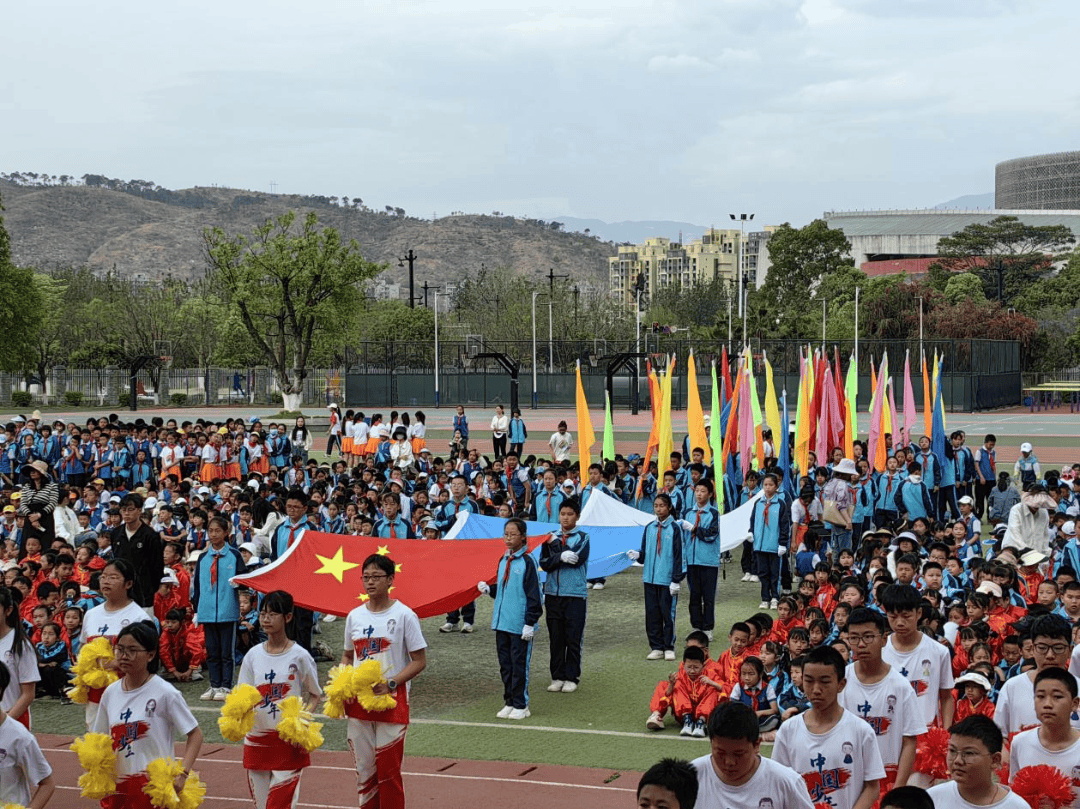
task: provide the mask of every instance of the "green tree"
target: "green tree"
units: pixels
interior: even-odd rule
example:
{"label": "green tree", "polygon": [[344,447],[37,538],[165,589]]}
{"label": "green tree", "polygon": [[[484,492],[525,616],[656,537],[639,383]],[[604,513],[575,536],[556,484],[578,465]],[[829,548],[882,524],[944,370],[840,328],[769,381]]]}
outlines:
{"label": "green tree", "polygon": [[983,281],[985,297],[998,300],[1004,304],[1010,302],[1024,291],[1025,287],[1049,271],[1058,253],[1076,242],[1070,229],[1063,225],[1034,226],[1023,223],[1015,216],[999,216],[987,223],[973,223],[962,230],[939,240],[938,247],[942,267],[951,271],[965,271],[977,274]]}
{"label": "green tree", "polygon": [[986,299],[982,280],[976,274],[968,272],[954,273],[948,280],[943,291],[945,299],[951,304],[956,305],[966,301],[971,301],[977,303],[984,303]]}
{"label": "green tree", "polygon": [[787,223],[777,228],[767,243],[771,264],[763,289],[774,301],[780,315],[805,307],[808,293],[814,290],[823,279],[844,268],[853,266],[850,256],[851,245],[841,230],[830,229],[824,220],[819,219],[801,228],[793,228]]}
{"label": "green tree", "polygon": [[[15,267],[11,258],[10,239],[4,224],[4,218],[0,214],[0,334],[4,335],[0,343],[0,369],[11,371],[24,370],[32,365],[36,338],[45,318],[45,302],[34,280],[32,269]],[[0,199],[0,211],[5,210]]]}
{"label": "green tree", "polygon": [[345,309],[359,309],[363,302],[362,283],[386,268],[363,259],[357,241],[343,242],[337,229],[319,226],[317,214],[310,212],[296,229],[297,214],[291,211],[256,228],[251,237],[243,235],[229,236],[219,227],[204,230],[203,237],[211,285],[229,311],[236,313],[263,360],[276,372],[286,410],[299,409],[308,364],[317,335]]}

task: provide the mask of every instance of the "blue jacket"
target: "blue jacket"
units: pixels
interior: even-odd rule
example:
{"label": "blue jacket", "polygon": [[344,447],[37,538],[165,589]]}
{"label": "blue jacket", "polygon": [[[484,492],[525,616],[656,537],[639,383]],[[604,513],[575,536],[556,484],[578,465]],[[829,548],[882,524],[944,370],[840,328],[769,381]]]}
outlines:
{"label": "blue jacket", "polygon": [[[755,503],[750,520],[750,529],[753,536],[753,549],[757,552],[776,554],[780,546],[789,547],[791,522],[789,506],[779,494],[775,493],[768,501],[764,496]],[[765,512],[766,506],[769,506],[769,519],[766,525]]]}
{"label": "blue jacket", "polygon": [[[544,595],[583,598],[587,598],[586,575],[590,546],[589,535],[576,528],[567,534],[559,531],[553,533],[552,538],[541,546],[540,567],[548,574],[544,584]],[[576,564],[571,565],[561,561],[561,553],[567,550],[573,551],[579,556]]]}
{"label": "blue jacket", "polygon": [[524,444],[527,438],[527,429],[523,421],[520,417],[515,417],[510,419],[509,432],[509,443],[514,444]]}
{"label": "blue jacket", "polygon": [[994,470],[994,466],[991,462],[991,458],[996,462],[996,449],[992,449],[988,450],[984,445],[979,448],[979,457],[977,467],[983,478],[988,483],[995,483],[997,476]]}
{"label": "blue jacket", "polygon": [[463,415],[455,415],[453,419],[453,430],[460,432],[461,438],[466,439],[469,437],[469,431],[467,417]]}
{"label": "blue jacket", "polygon": [[936,484],[940,487],[955,486],[957,480],[954,449],[950,440],[946,440],[944,444],[943,456],[934,455],[937,474],[936,479]]}
{"label": "blue jacket", "polygon": [[451,499],[437,508],[433,515],[436,525],[441,533],[450,529],[455,522],[459,512],[478,514],[482,513],[478,504],[475,500],[466,496],[465,500],[459,503]]}
{"label": "blue jacket", "polygon": [[[240,617],[238,590],[229,582],[232,577],[245,573],[247,569],[240,553],[236,548],[225,544],[219,552],[210,547],[200,556],[194,572],[192,602],[199,623],[211,623],[238,622]],[[215,584],[211,583],[213,560],[219,559]]]}
{"label": "blue jacket", "polygon": [[894,473],[891,479],[886,471],[878,475],[875,485],[874,509],[889,512],[896,512],[898,508],[896,498],[903,480],[899,472]]}
{"label": "blue jacket", "polygon": [[410,524],[399,514],[391,521],[385,517],[381,517],[374,523],[372,531],[375,537],[384,538],[391,538],[391,529],[392,527],[396,538],[405,538],[414,539],[415,535]]}
{"label": "blue jacket", "polygon": [[691,531],[684,531],[683,556],[687,565],[718,567],[720,559],[719,541],[719,509],[709,504],[700,509],[696,504],[687,512],[686,519],[697,526]]}
{"label": "blue jacket", "polygon": [[897,510],[902,514],[907,512],[909,522],[920,517],[926,518],[935,511],[934,505],[931,499],[928,487],[924,481],[916,483],[910,480],[906,480],[897,492],[895,499]]}
{"label": "blue jacket", "polygon": [[[276,561],[280,556],[284,555],[289,546],[288,540],[292,526],[291,521],[287,519],[276,527],[271,543],[270,554],[271,561]],[[318,529],[304,516],[298,523],[294,535],[294,542],[299,540],[302,536],[304,531],[309,530],[314,531]]]}
{"label": "blue jacket", "polygon": [[937,460],[933,453],[928,451],[924,454],[920,449],[916,454],[915,459],[922,467],[922,480],[928,489],[932,489],[939,484],[939,472]]}
{"label": "blue jacket", "polygon": [[524,626],[535,626],[543,612],[537,564],[524,545],[515,553],[506,552],[500,560],[496,581],[490,588],[489,594],[494,600],[491,629],[520,635]]}
{"label": "blue jacket", "polygon": [[580,505],[583,510],[593,492],[598,492],[611,497],[615,497],[614,493],[602,482],[595,487],[590,484],[585,484],[582,489],[580,496]]}
{"label": "blue jacket", "polygon": [[558,524],[559,509],[566,497],[558,487],[549,493],[546,488],[542,487],[533,499],[531,512],[532,520],[540,523]]}
{"label": "blue jacket", "polygon": [[966,446],[961,446],[955,453],[954,464],[955,470],[955,474],[957,482],[970,483],[975,479],[973,452]]}
{"label": "blue jacket", "polygon": [[640,560],[643,565],[642,578],[644,583],[663,586],[667,586],[674,582],[681,582],[687,573],[683,556],[684,538],[685,533],[682,528],[670,515],[663,523],[655,520],[644,527],[640,552]]}
{"label": "blue jacket", "polygon": [[866,518],[872,516],[874,503],[873,490],[873,480],[860,478],[853,485],[854,502],[853,519],[853,524],[858,525]]}

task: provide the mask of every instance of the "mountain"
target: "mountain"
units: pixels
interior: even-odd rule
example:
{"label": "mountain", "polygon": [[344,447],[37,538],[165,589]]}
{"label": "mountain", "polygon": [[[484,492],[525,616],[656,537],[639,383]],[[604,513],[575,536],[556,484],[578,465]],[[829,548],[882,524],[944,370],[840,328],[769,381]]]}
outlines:
{"label": "mountain", "polygon": [[99,175],[85,175],[82,183],[67,177],[66,182],[26,180],[24,175],[0,175],[5,224],[11,238],[13,258],[18,264],[46,269],[64,266],[87,266],[96,270],[156,279],[169,275],[189,280],[201,277],[205,270],[201,235],[204,228],[217,226],[231,234],[251,234],[253,227],[290,210],[317,212],[321,223],[339,229],[345,239],[356,238],[366,259],[388,263],[387,281],[408,284],[408,268],[399,268],[397,259],[411,249],[416,253],[415,285],[450,283],[481,267],[510,267],[537,277],[551,269],[597,287],[606,287],[608,256],[616,252],[615,246],[544,220],[491,215],[454,215],[432,220],[409,217],[400,208],[380,211],[344,204],[336,198],[273,194],[215,187],[198,187],[174,191],[141,181],[110,180]]}
{"label": "mountain", "polygon": [[[589,229],[591,235],[610,242],[639,244],[649,237],[665,237],[678,242],[681,231],[683,241],[699,239],[707,228],[706,226],[674,221],[625,221],[614,223],[608,223],[601,220],[560,216],[555,220],[563,223],[567,231],[574,231],[582,233]],[[721,223],[719,227],[729,226]]]}
{"label": "mountain", "polygon": [[982,194],[965,195],[943,203],[934,206],[935,209],[981,210],[994,209],[994,192],[989,192]]}

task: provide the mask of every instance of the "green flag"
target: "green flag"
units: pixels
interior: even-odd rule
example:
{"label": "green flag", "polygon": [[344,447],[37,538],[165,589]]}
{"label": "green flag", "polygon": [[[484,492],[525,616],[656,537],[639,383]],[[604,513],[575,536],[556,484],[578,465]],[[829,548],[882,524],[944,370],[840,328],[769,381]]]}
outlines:
{"label": "green flag", "polygon": [[724,472],[722,465],[723,432],[721,424],[721,412],[719,400],[719,386],[716,366],[713,362],[711,370],[712,393],[711,398],[710,429],[710,445],[714,473],[715,494],[719,511],[723,514],[724,504]]}
{"label": "green flag", "polygon": [[615,446],[611,404],[610,395],[606,393],[605,420],[603,442],[603,449],[602,453],[604,461],[612,461],[615,457]]}

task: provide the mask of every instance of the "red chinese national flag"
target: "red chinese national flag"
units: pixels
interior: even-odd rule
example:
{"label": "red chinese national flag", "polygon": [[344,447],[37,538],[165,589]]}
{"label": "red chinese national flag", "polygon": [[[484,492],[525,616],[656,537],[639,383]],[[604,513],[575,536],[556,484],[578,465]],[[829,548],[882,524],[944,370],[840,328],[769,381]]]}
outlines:
{"label": "red chinese national flag", "polygon": [[[368,599],[362,581],[362,564],[372,554],[388,555],[395,562],[397,571],[391,596],[407,605],[421,618],[436,616],[459,608],[477,597],[476,582],[495,580],[499,560],[506,550],[504,539],[433,540],[371,538],[308,531],[275,562],[255,572],[234,577],[232,581],[262,594],[283,589],[292,595],[297,605],[316,611],[344,616]],[[527,537],[528,546],[531,551],[551,535]]]}

